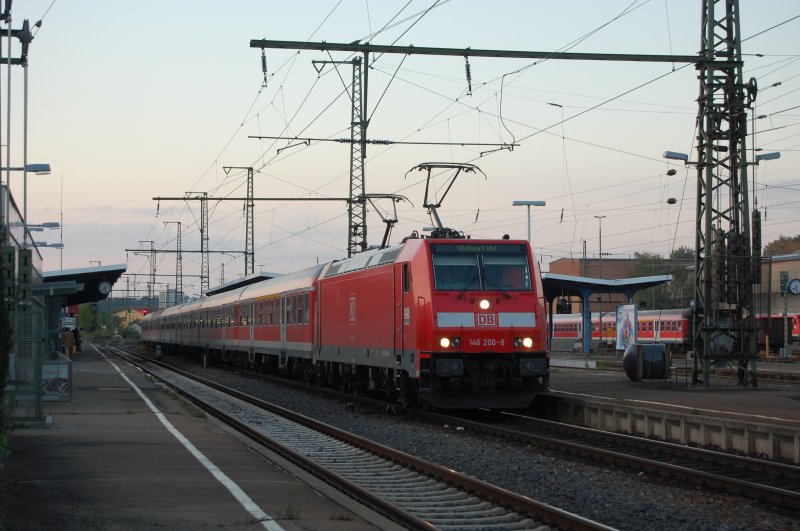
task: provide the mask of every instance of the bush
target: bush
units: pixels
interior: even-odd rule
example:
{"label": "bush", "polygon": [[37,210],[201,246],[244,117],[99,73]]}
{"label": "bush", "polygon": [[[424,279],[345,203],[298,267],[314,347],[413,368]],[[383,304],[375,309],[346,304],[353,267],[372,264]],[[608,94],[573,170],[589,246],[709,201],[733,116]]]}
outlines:
{"label": "bush", "polygon": [[123,339],[133,339],[137,340],[140,339],[140,334],[137,330],[132,327],[129,327],[118,330]]}

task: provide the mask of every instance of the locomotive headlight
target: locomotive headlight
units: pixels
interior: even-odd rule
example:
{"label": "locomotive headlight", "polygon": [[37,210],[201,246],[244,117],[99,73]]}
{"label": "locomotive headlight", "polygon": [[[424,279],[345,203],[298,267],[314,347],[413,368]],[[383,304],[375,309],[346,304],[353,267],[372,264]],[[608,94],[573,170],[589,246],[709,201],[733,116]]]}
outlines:
{"label": "locomotive headlight", "polygon": [[485,310],[489,309],[490,305],[489,301],[486,299],[482,299],[479,304],[479,305],[481,309]]}
{"label": "locomotive headlight", "polygon": [[528,337],[523,338],[519,337],[515,337],[513,342],[515,348],[530,348],[533,346],[533,342],[532,338]]}
{"label": "locomotive headlight", "polygon": [[449,348],[451,347],[456,348],[460,348],[461,344],[461,338],[459,337],[448,338],[443,336],[440,340],[440,344],[442,348]]}
{"label": "locomotive headlight", "polygon": [[527,337],[525,338],[524,338],[522,343],[525,348],[531,348],[533,344],[533,342],[532,338]]}

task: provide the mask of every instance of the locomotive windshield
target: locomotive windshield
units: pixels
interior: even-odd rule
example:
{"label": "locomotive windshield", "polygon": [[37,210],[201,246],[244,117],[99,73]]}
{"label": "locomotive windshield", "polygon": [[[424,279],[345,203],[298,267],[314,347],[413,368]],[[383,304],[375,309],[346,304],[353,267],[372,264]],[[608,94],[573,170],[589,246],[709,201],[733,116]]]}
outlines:
{"label": "locomotive windshield", "polygon": [[465,244],[431,244],[435,290],[445,290],[526,291],[531,290],[531,278],[526,247],[518,244]]}

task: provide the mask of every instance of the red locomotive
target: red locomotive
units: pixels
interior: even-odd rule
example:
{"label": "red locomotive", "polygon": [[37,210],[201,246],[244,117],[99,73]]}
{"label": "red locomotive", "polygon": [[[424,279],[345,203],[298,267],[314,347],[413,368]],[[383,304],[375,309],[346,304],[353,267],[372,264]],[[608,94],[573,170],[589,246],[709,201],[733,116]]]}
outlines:
{"label": "red locomotive", "polygon": [[546,319],[540,273],[528,242],[521,240],[480,240],[411,237],[399,244],[271,279],[149,314],[144,318],[142,338],[145,344],[202,355],[205,361],[215,359],[231,361],[254,368],[281,370],[301,378],[355,392],[372,391],[407,404],[420,402],[443,408],[517,408],[526,406],[549,386],[549,358],[546,348]]}

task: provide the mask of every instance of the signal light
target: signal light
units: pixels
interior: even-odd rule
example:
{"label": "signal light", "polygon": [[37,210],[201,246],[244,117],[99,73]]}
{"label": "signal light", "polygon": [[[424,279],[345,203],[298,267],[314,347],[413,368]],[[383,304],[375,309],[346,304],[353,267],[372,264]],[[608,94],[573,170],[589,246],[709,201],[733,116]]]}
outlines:
{"label": "signal light", "polygon": [[149,310],[147,309],[143,309],[142,311],[142,315],[145,316],[148,314]]}

